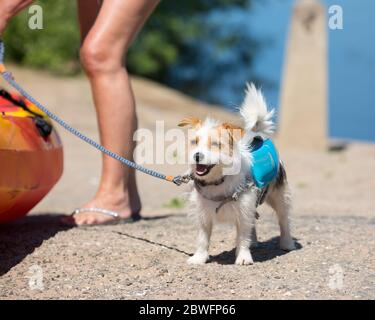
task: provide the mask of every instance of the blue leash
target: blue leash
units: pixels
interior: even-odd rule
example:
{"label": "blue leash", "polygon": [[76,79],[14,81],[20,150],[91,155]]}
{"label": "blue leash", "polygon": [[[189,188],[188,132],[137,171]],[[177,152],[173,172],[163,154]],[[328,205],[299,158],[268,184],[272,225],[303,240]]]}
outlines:
{"label": "blue leash", "polygon": [[183,178],[185,177],[177,176],[175,177],[166,175],[150,169],[146,168],[131,161],[107,149],[95,141],[85,135],[67,123],[59,117],[50,111],[40,103],[36,100],[17,83],[10,72],[5,69],[4,61],[5,47],[3,41],[0,40],[0,72],[5,81],[7,82],[20,93],[24,97],[35,105],[42,111],[50,118],[56,122],[65,129],[80,139],[84,141],[98,150],[112,158],[117,160],[129,167],[142,172],[151,176],[174,183],[179,186],[184,182],[188,182]]}

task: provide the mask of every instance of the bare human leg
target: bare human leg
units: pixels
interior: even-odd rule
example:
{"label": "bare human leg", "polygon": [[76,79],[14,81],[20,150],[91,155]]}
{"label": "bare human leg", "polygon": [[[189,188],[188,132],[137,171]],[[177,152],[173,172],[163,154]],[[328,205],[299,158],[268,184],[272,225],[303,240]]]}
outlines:
{"label": "bare human leg", "polygon": [[[146,20],[158,3],[158,0],[104,0],[101,6],[96,1],[78,0],[79,16],[82,36],[81,61],[90,82],[97,114],[101,142],[106,148],[132,160],[134,147],[133,134],[137,125],[134,99],[127,72],[123,65],[124,58],[132,41]],[[96,194],[92,200],[85,204],[82,208],[99,207],[118,212],[124,218],[139,214],[141,206],[137,189],[134,172],[117,161],[103,154],[103,162],[101,180]],[[86,212],[71,216],[70,221],[76,225],[105,223],[112,218],[99,213]]]}
{"label": "bare human leg", "polygon": [[9,20],[14,16],[20,11],[29,5],[34,1],[32,0],[1,0],[0,5],[0,37],[4,31]]}

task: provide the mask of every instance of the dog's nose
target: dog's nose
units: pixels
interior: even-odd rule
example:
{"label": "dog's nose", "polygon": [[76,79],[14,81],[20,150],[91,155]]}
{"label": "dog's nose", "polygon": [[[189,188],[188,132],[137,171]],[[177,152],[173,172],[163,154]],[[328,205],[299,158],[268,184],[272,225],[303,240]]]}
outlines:
{"label": "dog's nose", "polygon": [[204,155],[202,153],[198,152],[196,153],[195,153],[193,157],[196,162],[198,163],[202,161],[203,161],[204,157]]}

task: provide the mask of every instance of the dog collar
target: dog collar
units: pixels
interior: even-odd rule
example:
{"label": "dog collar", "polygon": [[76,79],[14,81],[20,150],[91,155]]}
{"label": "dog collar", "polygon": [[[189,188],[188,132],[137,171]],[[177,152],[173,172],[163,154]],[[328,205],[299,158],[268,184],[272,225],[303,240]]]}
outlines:
{"label": "dog collar", "polygon": [[[258,188],[253,181],[251,177],[247,177],[246,181],[238,186],[235,190],[232,195],[228,196],[224,195],[213,197],[209,197],[205,195],[202,191],[202,187],[196,179],[191,175],[191,180],[193,178],[196,189],[205,199],[210,200],[216,202],[220,202],[219,206],[215,210],[215,212],[218,213],[221,207],[227,203],[233,201],[237,201],[241,195],[245,192],[249,190],[253,190],[257,194],[256,207],[262,204],[268,191],[268,186],[265,188]],[[225,176],[221,179],[216,181],[209,184],[204,185],[203,187],[209,185],[219,185],[224,182]],[[260,218],[258,212],[256,212],[256,219]],[[197,180],[201,182],[201,180]]]}
{"label": "dog collar", "polygon": [[199,179],[192,175],[192,179],[196,185],[198,185],[200,187],[213,186],[217,186],[223,183],[225,179],[225,176],[220,179],[216,180],[217,181],[208,182]]}

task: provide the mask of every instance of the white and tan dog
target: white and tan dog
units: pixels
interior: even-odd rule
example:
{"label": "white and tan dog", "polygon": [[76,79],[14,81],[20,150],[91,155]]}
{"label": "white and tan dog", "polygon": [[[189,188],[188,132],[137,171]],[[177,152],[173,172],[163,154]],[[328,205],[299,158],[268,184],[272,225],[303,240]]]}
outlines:
{"label": "white and tan dog", "polygon": [[[260,137],[265,140],[272,134],[274,127],[272,120],[273,111],[267,111],[267,106],[261,92],[252,84],[247,86],[246,97],[240,109],[240,113],[244,122],[243,127],[227,123],[221,123],[212,119],[200,120],[196,118],[188,118],[181,121],[179,126],[189,126],[193,128],[193,133],[189,142],[189,175],[191,179],[192,191],[189,196],[192,213],[196,219],[199,229],[197,250],[193,256],[188,259],[189,264],[205,264],[209,258],[208,248],[212,229],[214,222],[226,222],[233,223],[237,228],[236,251],[236,264],[243,265],[253,264],[253,260],[250,250],[256,243],[255,219],[257,215],[256,206],[265,200],[276,212],[280,228],[280,247],[285,250],[294,250],[295,244],[290,232],[289,213],[290,215],[291,200],[284,167],[280,161],[277,177],[269,186],[266,193],[262,193],[259,189],[252,187],[244,188],[245,185],[250,186],[248,182],[251,177],[250,170],[252,159],[250,148],[253,138]],[[237,193],[237,200],[232,202],[232,196]]]}

